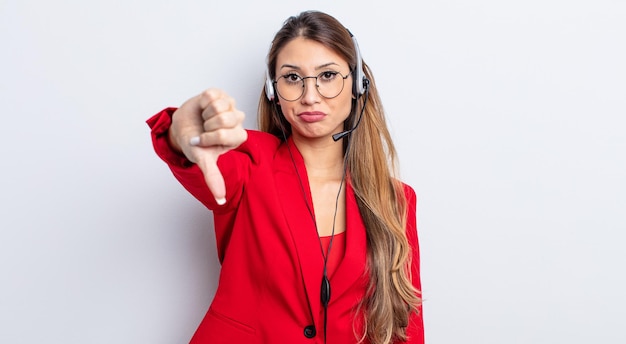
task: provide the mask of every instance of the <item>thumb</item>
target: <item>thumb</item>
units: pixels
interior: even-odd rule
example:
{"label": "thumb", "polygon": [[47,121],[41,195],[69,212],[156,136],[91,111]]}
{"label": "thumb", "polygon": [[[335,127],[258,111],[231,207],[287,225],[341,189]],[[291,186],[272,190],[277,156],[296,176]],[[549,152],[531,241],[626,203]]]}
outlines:
{"label": "thumb", "polygon": [[217,157],[220,155],[205,152],[209,154],[201,154],[197,163],[203,173],[207,185],[214,197],[218,205],[222,205],[226,203],[226,192],[224,179],[217,165]]}

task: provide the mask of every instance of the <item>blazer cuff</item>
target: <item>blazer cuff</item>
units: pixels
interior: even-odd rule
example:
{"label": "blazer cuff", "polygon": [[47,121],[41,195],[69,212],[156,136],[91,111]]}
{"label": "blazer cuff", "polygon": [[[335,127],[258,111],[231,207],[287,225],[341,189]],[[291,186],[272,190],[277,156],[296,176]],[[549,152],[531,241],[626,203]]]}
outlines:
{"label": "blazer cuff", "polygon": [[172,114],[178,109],[174,107],[169,107],[162,110],[147,120],[146,122],[151,129],[151,136],[154,150],[160,158],[170,166],[184,168],[189,168],[195,164],[189,160],[183,155],[174,150],[170,145],[168,139],[168,131],[172,122]]}

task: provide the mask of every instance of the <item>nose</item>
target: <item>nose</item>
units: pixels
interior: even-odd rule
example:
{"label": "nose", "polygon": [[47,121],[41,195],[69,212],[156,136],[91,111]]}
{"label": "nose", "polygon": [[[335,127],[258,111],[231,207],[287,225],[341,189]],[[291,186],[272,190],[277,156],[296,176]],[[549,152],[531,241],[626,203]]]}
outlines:
{"label": "nose", "polygon": [[[304,92],[301,98],[301,102],[305,104],[312,104],[320,101],[320,95],[318,91],[317,78],[315,77],[303,77],[304,88]],[[313,83],[311,84],[311,80]]]}

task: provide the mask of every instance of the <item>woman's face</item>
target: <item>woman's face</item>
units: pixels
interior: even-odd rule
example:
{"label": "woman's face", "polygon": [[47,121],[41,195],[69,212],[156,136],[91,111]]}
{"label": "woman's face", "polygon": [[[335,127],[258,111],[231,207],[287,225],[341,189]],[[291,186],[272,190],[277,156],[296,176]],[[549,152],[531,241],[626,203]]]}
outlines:
{"label": "woman's face", "polygon": [[[276,75],[279,104],[286,119],[291,124],[293,139],[332,139],[331,135],[343,131],[343,123],[349,115],[351,109],[352,89],[352,79],[347,61],[332,50],[317,42],[300,37],[294,39],[284,46],[277,56]],[[288,101],[281,97],[281,86],[285,90],[288,86],[297,93],[298,85],[302,85],[299,78],[304,78],[305,87],[301,97],[294,101]],[[335,98],[325,98],[334,96],[336,89],[341,91]],[[316,86],[316,75],[318,78],[317,83],[320,87],[319,92]],[[339,88],[343,81],[343,89]],[[347,78],[339,80],[342,76]]]}

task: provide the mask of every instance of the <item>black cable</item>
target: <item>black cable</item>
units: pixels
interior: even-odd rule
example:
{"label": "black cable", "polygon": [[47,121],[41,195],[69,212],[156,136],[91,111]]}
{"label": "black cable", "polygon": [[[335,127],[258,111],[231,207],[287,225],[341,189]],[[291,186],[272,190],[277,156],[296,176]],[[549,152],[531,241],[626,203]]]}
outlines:
{"label": "black cable", "polygon": [[[327,341],[327,322],[328,306],[331,295],[331,288],[329,279],[327,273],[327,266],[328,260],[334,239],[337,212],[339,199],[347,174],[347,165],[348,155],[352,140],[348,139],[344,155],[343,170],[339,188],[336,198],[332,229],[328,248],[325,253],[313,212],[306,196],[306,192],[292,152],[288,142],[284,126],[280,118],[280,113],[276,102],[272,101],[283,138],[286,145],[299,182],[306,206],[315,228],[317,234],[324,263],[320,297],[321,302],[324,309],[324,321],[323,325],[324,339],[325,344]],[[338,139],[351,134],[357,128],[361,121],[367,101],[369,88],[366,88],[363,106],[356,124],[353,128],[348,131],[341,133]],[[313,318],[312,310],[310,308],[311,315]],[[355,99],[355,106],[357,102]]]}

